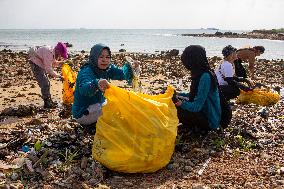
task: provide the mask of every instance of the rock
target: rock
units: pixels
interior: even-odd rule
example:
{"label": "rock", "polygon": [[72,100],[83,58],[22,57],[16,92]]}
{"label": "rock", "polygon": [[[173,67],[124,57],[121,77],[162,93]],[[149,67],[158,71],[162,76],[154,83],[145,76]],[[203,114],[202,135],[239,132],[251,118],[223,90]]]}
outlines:
{"label": "rock", "polygon": [[99,184],[97,188],[98,189],[109,189],[111,188],[105,185]]}
{"label": "rock", "polygon": [[284,167],[281,167],[279,170],[279,171],[281,175],[284,174]]}
{"label": "rock", "polygon": [[93,186],[98,184],[100,182],[96,179],[93,178],[88,181],[90,185],[94,185]]}
{"label": "rock", "polygon": [[124,186],[132,187],[133,185],[133,183],[128,181],[127,180],[124,184],[126,185]]}
{"label": "rock", "polygon": [[37,156],[30,154],[29,153],[28,157],[33,163],[37,162],[39,159]]}
{"label": "rock", "polygon": [[22,105],[17,106],[19,107],[9,107],[4,109],[0,114],[0,115],[5,116],[13,116],[22,117],[34,115],[37,110],[35,106],[31,105],[26,105],[28,106]]}
{"label": "rock", "polygon": [[185,166],[184,169],[184,171],[189,172],[190,172],[194,169],[190,166]]}
{"label": "rock", "polygon": [[269,155],[265,153],[261,153],[260,156],[261,158],[266,159],[270,159],[270,155]]}
{"label": "rock", "polygon": [[38,125],[42,124],[42,121],[39,119],[33,118],[35,119],[33,119],[29,122],[26,124],[31,125]]}
{"label": "rock", "polygon": [[277,185],[284,185],[284,180],[276,180]]}
{"label": "rock", "polygon": [[185,165],[193,167],[194,165],[194,163],[189,159],[185,159],[184,161]]}
{"label": "rock", "polygon": [[284,187],[280,186],[275,187],[277,188],[273,188],[276,189],[284,189]]}
{"label": "rock", "polygon": [[179,50],[175,49],[172,49],[171,51],[170,49],[169,56],[173,57],[174,56],[178,56],[179,54]]}
{"label": "rock", "polygon": [[249,188],[247,189],[253,188],[253,184],[248,182],[249,183],[245,183],[244,188]]}
{"label": "rock", "polygon": [[165,167],[169,170],[172,170],[174,166],[173,165],[172,163],[169,164]]}
{"label": "rock", "polygon": [[91,179],[91,174],[89,173],[82,173],[82,177],[84,180],[88,180]]}
{"label": "rock", "polygon": [[54,188],[50,185],[45,185],[44,184],[43,189],[52,189]]}
{"label": "rock", "polygon": [[222,189],[227,187],[223,184],[211,184],[210,187],[218,189]]}
{"label": "rock", "polygon": [[120,49],[119,52],[126,52],[126,50],[124,49]]}
{"label": "rock", "polygon": [[73,44],[69,43],[70,42],[65,42],[66,47],[73,47]]}
{"label": "rock", "polygon": [[217,36],[222,36],[223,34],[223,33],[218,31],[214,34]]}
{"label": "rock", "polygon": [[22,183],[14,183],[10,184],[10,189],[24,189],[24,187]]}
{"label": "rock", "polygon": [[82,169],[86,169],[88,160],[88,158],[84,156],[81,161],[81,167]]}
{"label": "rock", "polygon": [[259,115],[263,118],[267,119],[269,115],[269,110],[266,108],[261,108],[258,112]]}
{"label": "rock", "polygon": [[24,73],[25,72],[21,69],[20,69],[18,70],[17,71],[17,75],[23,75]]}
{"label": "rock", "polygon": [[5,179],[6,177],[6,175],[4,173],[0,172],[0,179]]}
{"label": "rock", "polygon": [[232,32],[224,32],[224,35],[232,35]]}
{"label": "rock", "polygon": [[15,181],[16,180],[18,179],[18,173],[14,172],[13,172],[10,177],[11,179]]}
{"label": "rock", "polygon": [[200,184],[192,184],[192,189],[209,189],[211,188]]}
{"label": "rock", "polygon": [[13,85],[9,82],[5,83],[7,84],[2,85],[2,88],[8,88],[12,86]]}

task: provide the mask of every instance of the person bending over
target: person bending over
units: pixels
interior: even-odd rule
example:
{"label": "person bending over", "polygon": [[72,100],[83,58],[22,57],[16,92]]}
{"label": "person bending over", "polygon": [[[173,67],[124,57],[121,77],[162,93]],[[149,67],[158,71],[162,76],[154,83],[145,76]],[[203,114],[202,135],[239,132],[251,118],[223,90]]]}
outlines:
{"label": "person bending over", "polygon": [[[224,57],[224,59],[218,67],[216,68],[215,73],[217,77],[219,85],[220,85],[220,89],[227,101],[228,101],[235,98],[240,94],[240,90],[248,91],[251,90],[251,85],[250,81],[245,78],[240,77],[236,77],[234,65],[234,62],[237,58],[236,51],[238,50],[230,45],[227,46],[222,49],[222,53]],[[243,82],[247,83],[248,87],[242,83]]]}
{"label": "person bending over", "polygon": [[263,46],[256,46],[252,48],[245,48],[237,50],[237,58],[234,62],[235,68],[236,76],[239,77],[247,78],[248,76],[247,72],[243,65],[241,64],[244,62],[248,62],[249,66],[249,70],[251,78],[254,79],[255,77],[255,65],[256,57],[259,56],[264,53],[265,49]]}

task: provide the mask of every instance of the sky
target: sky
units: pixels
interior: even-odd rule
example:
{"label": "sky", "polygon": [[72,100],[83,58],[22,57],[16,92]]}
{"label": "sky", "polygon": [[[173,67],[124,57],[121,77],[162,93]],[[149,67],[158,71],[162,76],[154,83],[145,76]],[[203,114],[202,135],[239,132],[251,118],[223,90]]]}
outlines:
{"label": "sky", "polygon": [[99,29],[195,29],[212,27],[220,29],[237,30],[268,29],[279,28],[284,28],[284,16],[283,12],[284,4],[284,0],[0,0],[0,29],[72,29],[76,28]]}

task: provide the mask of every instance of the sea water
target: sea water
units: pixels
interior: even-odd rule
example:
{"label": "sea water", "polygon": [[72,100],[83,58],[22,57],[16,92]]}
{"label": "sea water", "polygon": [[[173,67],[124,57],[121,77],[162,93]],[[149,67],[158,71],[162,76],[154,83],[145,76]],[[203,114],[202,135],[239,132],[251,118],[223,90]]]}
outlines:
{"label": "sea water", "polygon": [[[207,56],[221,56],[222,49],[227,45],[231,45],[237,48],[260,45],[264,46],[266,50],[264,54],[260,56],[260,58],[273,59],[284,59],[284,41],[277,40],[257,39],[235,38],[202,37],[183,36],[180,34],[215,33],[217,30],[199,29],[117,29],[36,29],[24,29],[19,30],[11,29],[0,29],[0,50],[5,48],[15,50],[27,50],[29,46],[40,45],[46,45],[53,46],[59,41],[67,42],[73,45],[70,49],[70,51],[80,51],[82,50],[89,51],[94,44],[101,43],[108,45],[113,52],[117,52],[121,49],[124,49],[128,52],[157,53],[173,49],[178,49],[181,53],[186,46],[198,44],[204,46],[207,52]],[[241,33],[245,31],[233,31],[231,32]]]}

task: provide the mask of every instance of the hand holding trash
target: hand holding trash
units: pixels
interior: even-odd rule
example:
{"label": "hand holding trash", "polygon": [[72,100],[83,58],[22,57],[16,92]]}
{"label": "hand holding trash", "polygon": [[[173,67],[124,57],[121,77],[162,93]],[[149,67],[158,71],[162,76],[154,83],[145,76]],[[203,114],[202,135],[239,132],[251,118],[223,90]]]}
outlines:
{"label": "hand holding trash", "polygon": [[133,73],[132,87],[134,91],[139,92],[137,91],[141,92],[141,82],[139,81],[140,71],[141,71],[140,68],[139,63],[140,65],[140,61],[133,60],[132,58],[127,56],[128,57],[125,57],[126,60],[130,65],[132,69]]}
{"label": "hand holding trash", "polygon": [[105,79],[100,79],[98,82],[98,86],[101,91],[105,91],[108,87],[109,89],[109,84],[107,80]]}
{"label": "hand holding trash", "polygon": [[248,87],[251,88],[253,87],[252,82],[248,79],[244,79],[244,82],[248,84],[246,85],[250,86]]}
{"label": "hand holding trash", "polygon": [[140,61],[134,60],[130,57],[128,56],[124,58],[126,59],[126,61],[130,64],[133,70],[135,76],[139,76],[140,72],[140,66],[138,66],[142,63]]}

